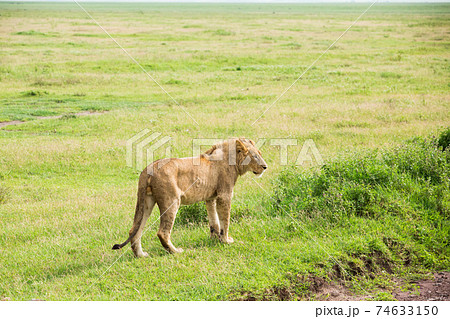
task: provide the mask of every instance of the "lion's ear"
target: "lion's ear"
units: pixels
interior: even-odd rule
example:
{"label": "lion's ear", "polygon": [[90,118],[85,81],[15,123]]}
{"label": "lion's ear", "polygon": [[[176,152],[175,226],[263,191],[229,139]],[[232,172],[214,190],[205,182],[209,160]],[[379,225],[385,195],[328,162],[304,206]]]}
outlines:
{"label": "lion's ear", "polygon": [[243,152],[244,154],[248,153],[248,150],[246,146],[238,139],[236,141],[236,151],[239,152]]}
{"label": "lion's ear", "polygon": [[209,155],[211,155],[217,148],[216,144],[215,146],[214,144],[210,149],[205,152],[204,154]]}

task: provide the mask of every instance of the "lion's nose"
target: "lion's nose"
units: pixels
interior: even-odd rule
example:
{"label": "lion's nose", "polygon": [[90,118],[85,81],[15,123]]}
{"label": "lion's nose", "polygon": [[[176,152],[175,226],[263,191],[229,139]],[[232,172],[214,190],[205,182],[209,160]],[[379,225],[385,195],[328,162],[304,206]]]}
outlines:
{"label": "lion's nose", "polygon": [[267,167],[268,166],[264,165],[262,166],[265,171],[267,168]]}

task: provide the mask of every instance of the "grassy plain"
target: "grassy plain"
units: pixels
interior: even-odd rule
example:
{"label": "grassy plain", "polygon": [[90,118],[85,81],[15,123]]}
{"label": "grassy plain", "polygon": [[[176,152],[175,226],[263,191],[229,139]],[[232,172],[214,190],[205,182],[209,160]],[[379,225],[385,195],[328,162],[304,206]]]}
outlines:
{"label": "grassy plain", "polygon": [[[344,225],[320,224],[301,219],[301,227],[288,216],[267,213],[268,195],[247,175],[236,186],[231,234],[237,242],[229,247],[209,240],[207,227],[200,223],[179,223],[173,233],[173,242],[186,250],[182,255],[172,256],[165,254],[155,235],[159,213],[156,208],[148,223],[150,230],[144,235],[143,244],[151,258],[135,260],[129,250],[108,270],[122,252],[112,251],[111,246],[125,238],[132,222],[138,172],[125,166],[125,141],[145,127],[172,137],[172,155],[178,157],[190,156],[193,138],[223,138],[242,135],[257,140],[263,138],[295,138],[300,144],[289,148],[289,164],[294,161],[304,140],[312,138],[327,163],[338,153],[386,147],[417,135],[426,136],[449,124],[449,47],[450,5],[376,5],[285,95],[254,126],[250,124],[365,10],[365,5],[305,5],[83,4],[92,15],[183,107],[200,125],[196,124],[118,48],[116,44],[75,4],[21,3],[0,3],[0,121],[22,120],[26,124],[0,128],[0,298],[62,300],[84,299],[191,300],[238,299],[248,295],[277,299],[279,290],[292,286],[292,276],[311,274],[328,278],[335,260],[347,263],[354,250],[369,252],[383,237],[393,238],[403,231],[372,218],[354,217]],[[380,270],[374,279],[362,272],[345,277],[352,292],[380,299],[392,299],[393,277],[415,278],[449,266],[445,259],[434,262],[395,268],[393,274]],[[272,181],[281,170],[279,148],[266,144],[262,150],[270,169],[258,183],[272,195]],[[76,117],[69,114],[85,111],[108,111],[96,117]],[[296,286],[294,297],[304,297],[308,287],[303,283]],[[37,119],[52,115],[69,115],[59,119]]]}

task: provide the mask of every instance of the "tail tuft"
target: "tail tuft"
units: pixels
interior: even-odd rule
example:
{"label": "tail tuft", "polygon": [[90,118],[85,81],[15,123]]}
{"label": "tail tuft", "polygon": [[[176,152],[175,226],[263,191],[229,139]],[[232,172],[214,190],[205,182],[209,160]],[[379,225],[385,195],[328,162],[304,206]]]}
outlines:
{"label": "tail tuft", "polygon": [[112,250],[117,250],[122,248],[123,247],[119,244],[115,244],[112,248]]}

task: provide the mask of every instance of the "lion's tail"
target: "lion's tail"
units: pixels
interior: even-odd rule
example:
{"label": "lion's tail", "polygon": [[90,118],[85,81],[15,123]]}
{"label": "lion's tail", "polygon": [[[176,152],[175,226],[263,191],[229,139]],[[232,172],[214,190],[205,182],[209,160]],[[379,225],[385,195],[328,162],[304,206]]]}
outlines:
{"label": "lion's tail", "polygon": [[127,240],[120,244],[116,244],[111,248],[114,250],[120,249],[126,245],[134,238],[138,231],[141,225],[144,213],[144,197],[146,196],[146,192],[148,192],[147,187],[147,183],[150,183],[150,177],[148,180],[144,174],[141,174],[139,181],[138,194],[134,219],[133,225],[129,233],[129,236]]}
{"label": "lion's tail", "polygon": [[120,244],[115,244],[112,248],[113,250],[117,250],[120,249],[129,243],[131,239],[131,235],[126,241]]}
{"label": "lion's tail", "polygon": [[111,249],[116,250],[120,249],[128,244],[137,233],[140,227],[142,221],[143,215],[143,207],[141,208],[139,204],[139,198],[136,207],[136,211],[134,219],[133,226],[129,233],[129,238],[128,236],[127,240],[120,244],[115,244]]}

